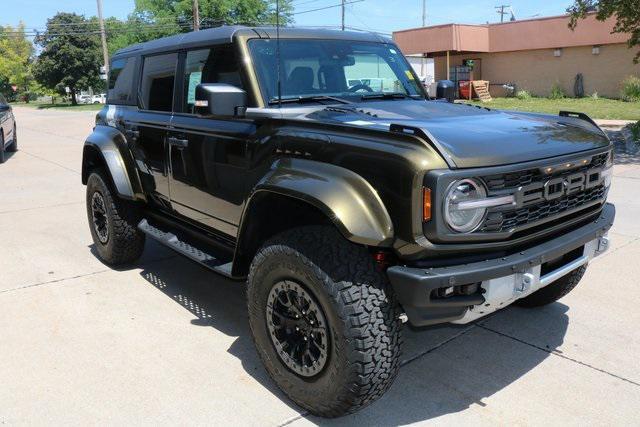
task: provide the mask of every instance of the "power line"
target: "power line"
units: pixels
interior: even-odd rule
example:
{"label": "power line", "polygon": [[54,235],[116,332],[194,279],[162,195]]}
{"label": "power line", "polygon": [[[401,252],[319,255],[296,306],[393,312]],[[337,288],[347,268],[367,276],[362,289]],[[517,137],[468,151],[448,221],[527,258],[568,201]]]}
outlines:
{"label": "power line", "polygon": [[[296,15],[309,13],[324,10],[343,6],[343,3],[339,3],[341,4],[336,4],[329,6],[322,7],[314,9],[307,10],[299,12],[292,13],[291,15]],[[354,1],[344,2],[344,5],[348,5],[358,3],[365,1],[366,0],[352,0]]]}

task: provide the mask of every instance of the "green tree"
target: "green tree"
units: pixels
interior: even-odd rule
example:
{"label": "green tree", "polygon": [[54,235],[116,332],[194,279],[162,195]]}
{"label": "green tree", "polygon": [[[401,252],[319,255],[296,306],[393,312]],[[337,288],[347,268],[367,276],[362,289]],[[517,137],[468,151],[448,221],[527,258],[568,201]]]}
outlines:
{"label": "green tree", "polygon": [[[276,20],[275,0],[199,0],[199,9],[201,22],[204,27],[222,24],[241,24],[256,25],[275,24]],[[136,5],[134,15],[142,20],[152,19],[155,23],[160,24],[170,22],[176,22],[184,32],[185,27],[189,27],[193,21],[193,0],[136,0]],[[291,14],[292,8],[290,0],[280,0],[280,16],[282,25],[291,22]]]}
{"label": "green tree", "polygon": [[15,95],[13,88],[14,84],[18,89],[18,93],[28,93],[30,85],[33,81],[31,74],[31,63],[33,52],[33,46],[30,41],[26,38],[24,24],[21,23],[18,27],[5,26],[0,28],[0,84],[2,87],[0,90],[11,98]]}
{"label": "green tree", "polygon": [[[109,53],[113,54],[117,50],[135,43],[139,43],[184,32],[192,31],[193,27],[192,0],[136,0],[134,12],[124,21],[113,18],[106,19],[105,23]],[[223,24],[273,25],[276,21],[275,0],[199,0],[199,5],[201,28],[207,28]],[[280,21],[284,26],[292,21],[292,11],[291,0],[280,0]],[[97,19],[92,17],[97,28]]]}
{"label": "green tree", "polygon": [[102,60],[100,52],[100,43],[98,31],[95,20],[87,19],[83,16],[72,13],[59,13],[48,20],[46,31],[35,39],[36,44],[41,48],[41,52],[34,64],[33,69],[34,76],[39,83],[46,88],[56,91],[62,95],[68,87],[72,104],[77,105],[76,95],[80,90],[102,86],[99,75]]}
{"label": "green tree", "polygon": [[[640,45],[640,5],[638,0],[574,0],[574,4],[566,10],[571,16],[569,27],[573,29],[577,26],[580,19],[584,19],[588,13],[595,10],[597,20],[604,21],[615,16],[616,22],[613,31],[615,33],[626,33],[631,34],[628,42],[629,48]],[[634,58],[635,63],[640,63],[640,50]]]}

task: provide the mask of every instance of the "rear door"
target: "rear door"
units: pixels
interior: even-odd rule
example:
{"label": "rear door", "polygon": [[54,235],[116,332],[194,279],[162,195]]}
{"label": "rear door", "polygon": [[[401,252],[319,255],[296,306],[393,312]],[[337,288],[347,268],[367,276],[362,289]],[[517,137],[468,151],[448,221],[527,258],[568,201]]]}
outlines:
{"label": "rear door", "polygon": [[168,183],[167,138],[174,107],[174,99],[178,58],[178,52],[165,54],[143,57],[142,71],[138,89],[138,109],[127,111],[122,117],[122,125],[140,172],[143,185],[147,194],[151,194],[155,201],[170,208],[169,183]]}
{"label": "rear door", "polygon": [[202,117],[195,113],[195,87],[201,83],[226,83],[239,87],[243,87],[239,64],[233,45],[221,45],[213,47],[183,52],[183,71],[181,75],[180,104],[172,120],[172,127],[168,140],[171,176],[170,181],[171,204],[174,210],[191,220],[220,231],[232,237],[236,236],[246,194],[247,144],[249,136],[255,132],[254,121],[236,118]]}

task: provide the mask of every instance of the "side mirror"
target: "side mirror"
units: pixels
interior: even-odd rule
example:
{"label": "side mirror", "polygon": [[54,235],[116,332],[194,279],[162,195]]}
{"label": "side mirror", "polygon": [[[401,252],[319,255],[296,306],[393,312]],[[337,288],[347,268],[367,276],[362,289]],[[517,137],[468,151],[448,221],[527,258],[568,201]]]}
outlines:
{"label": "side mirror", "polygon": [[243,90],[237,87],[223,83],[203,83],[196,86],[195,95],[195,105],[199,114],[218,116],[244,116],[247,106],[247,93]]}

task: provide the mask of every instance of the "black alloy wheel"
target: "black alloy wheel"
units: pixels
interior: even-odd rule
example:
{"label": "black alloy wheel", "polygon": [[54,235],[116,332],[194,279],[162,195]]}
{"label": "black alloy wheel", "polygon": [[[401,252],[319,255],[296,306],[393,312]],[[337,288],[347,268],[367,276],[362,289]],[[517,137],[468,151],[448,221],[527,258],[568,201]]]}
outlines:
{"label": "black alloy wheel", "polygon": [[312,377],[320,373],[326,365],[329,353],[330,342],[326,318],[315,298],[297,282],[289,280],[285,280],[275,283],[272,287],[267,300],[266,319],[270,337],[277,353],[283,363],[294,372],[304,377]]}
{"label": "black alloy wheel", "polygon": [[91,201],[92,222],[96,235],[101,243],[106,244],[109,240],[109,222],[104,199],[100,192],[97,191],[93,193]]}

